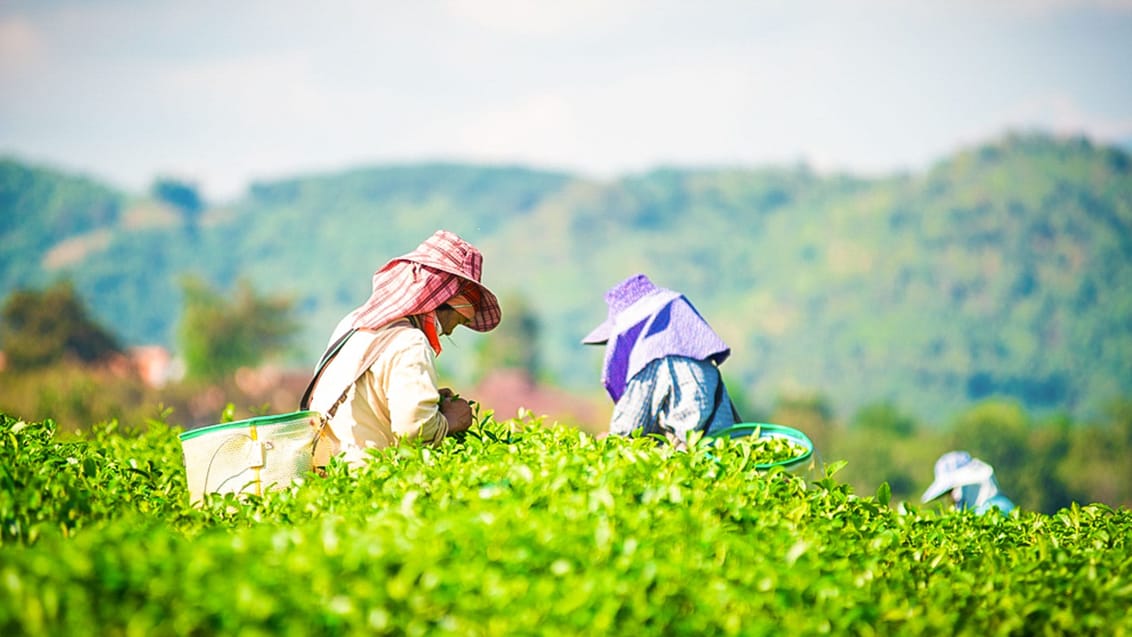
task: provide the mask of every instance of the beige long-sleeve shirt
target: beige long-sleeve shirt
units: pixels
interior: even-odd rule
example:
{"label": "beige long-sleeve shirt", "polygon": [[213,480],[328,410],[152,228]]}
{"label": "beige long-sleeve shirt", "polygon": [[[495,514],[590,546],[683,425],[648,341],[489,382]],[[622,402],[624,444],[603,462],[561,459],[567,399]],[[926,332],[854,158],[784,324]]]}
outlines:
{"label": "beige long-sleeve shirt", "polygon": [[439,409],[440,398],[434,353],[424,334],[404,319],[377,330],[359,330],[349,338],[339,353],[324,371],[312,394],[311,408],[325,414],[347,388],[346,399],[328,423],[336,441],[322,447],[317,454],[316,463],[324,463],[327,456],[342,453],[347,462],[358,464],[367,458],[366,449],[392,446],[401,439],[418,437],[434,443],[440,441],[448,432],[448,422]]}

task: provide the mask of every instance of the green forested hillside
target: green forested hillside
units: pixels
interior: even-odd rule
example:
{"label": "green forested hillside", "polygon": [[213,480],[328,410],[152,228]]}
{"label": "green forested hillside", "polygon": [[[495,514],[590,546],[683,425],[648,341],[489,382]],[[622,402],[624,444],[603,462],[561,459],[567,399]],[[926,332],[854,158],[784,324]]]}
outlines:
{"label": "green forested hillside", "polygon": [[[437,227],[450,228],[484,249],[486,282],[502,294],[520,293],[541,319],[541,358],[548,379],[575,390],[597,387],[601,352],[578,345],[581,336],[604,316],[603,291],[627,275],[645,271],[659,284],[684,291],[734,348],[723,372],[750,405],[767,405],[783,394],[822,393],[841,417],[866,403],[884,399],[929,422],[942,422],[976,400],[993,395],[1017,396],[1028,408],[1088,416],[1115,396],[1132,394],[1132,161],[1125,151],[1039,135],[1011,135],[943,159],[926,172],[873,179],[817,174],[803,167],[751,169],[665,169],[604,182],[520,168],[436,164],[381,167],[255,184],[242,199],[185,216],[142,194],[124,195],[82,180],[8,161],[1,164],[3,253],[0,293],[60,276],[70,276],[95,310],[128,343],[173,342],[180,301],[178,278],[189,271],[225,288],[244,276],[264,291],[292,295],[305,328],[294,363],[310,366],[337,318],[368,295],[370,273],[389,257],[409,250]],[[476,345],[486,336],[460,333],[441,361],[446,373],[468,378]],[[67,199],[26,193],[60,192],[61,184],[83,184],[85,205],[67,188]],[[102,241],[76,241],[100,228],[111,228]],[[75,247],[65,259],[56,246],[66,239]]]}
{"label": "green forested hillside", "polygon": [[64,240],[82,236],[91,236],[113,227],[119,220],[123,196],[109,188],[86,178],[61,174],[52,170],[22,164],[12,159],[0,158],[0,289],[6,294],[16,287],[33,285],[41,280],[43,262],[49,250]]}
{"label": "green forested hillside", "polygon": [[[926,174],[869,181],[814,176],[803,170],[789,172],[661,171],[608,184],[567,191],[490,243],[494,253],[516,261],[503,269],[514,273],[519,263],[546,264],[564,289],[601,289],[637,269],[654,275],[659,282],[686,291],[736,350],[724,369],[763,405],[783,391],[817,390],[827,394],[842,414],[867,399],[889,400],[932,422],[947,418],[966,402],[995,394],[1015,395],[1032,408],[1084,412],[1106,397],[1127,392],[1132,384],[1132,182],[1128,155],[1079,141],[1059,142],[1043,137],[1011,137],[943,160]],[[556,315],[555,343],[563,353],[601,314],[598,291],[589,306],[569,306]],[[549,246],[522,240],[550,227],[564,239]],[[526,292],[538,296],[541,282],[527,278]]]}

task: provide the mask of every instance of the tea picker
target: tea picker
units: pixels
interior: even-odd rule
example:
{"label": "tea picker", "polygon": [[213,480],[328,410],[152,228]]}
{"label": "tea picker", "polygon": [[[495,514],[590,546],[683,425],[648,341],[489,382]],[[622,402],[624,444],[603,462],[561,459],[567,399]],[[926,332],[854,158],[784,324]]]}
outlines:
{"label": "tea picker", "polygon": [[922,502],[927,503],[949,492],[956,509],[961,510],[971,509],[980,515],[995,508],[1002,514],[1009,514],[1015,507],[1014,503],[1000,492],[992,467],[988,463],[973,457],[967,451],[952,451],[942,455],[934,465],[934,480],[922,495]]}
{"label": "tea picker", "polygon": [[453,233],[440,229],[409,253],[389,260],[373,274],[371,296],[339,322],[295,413],[216,425],[181,435],[192,499],[199,500],[208,492],[256,493],[283,487],[337,455],[352,465],[369,461],[371,449],[389,447],[409,438],[435,444],[446,436],[466,430],[474,420],[470,403],[448,388],[439,387],[435,362],[442,349],[439,339],[461,325],[478,332],[494,330],[502,317],[497,297],[481,281],[483,257],[479,250]]}
{"label": "tea picker", "polygon": [[657,286],[643,273],[628,277],[603,294],[608,317],[581,340],[583,344],[604,345],[604,358],[601,381],[615,405],[608,430],[611,435],[628,435],[635,431],[665,436],[679,447],[685,447],[691,432],[710,436],[741,421],[728,392],[718,367],[729,357],[731,350],[683,294]]}

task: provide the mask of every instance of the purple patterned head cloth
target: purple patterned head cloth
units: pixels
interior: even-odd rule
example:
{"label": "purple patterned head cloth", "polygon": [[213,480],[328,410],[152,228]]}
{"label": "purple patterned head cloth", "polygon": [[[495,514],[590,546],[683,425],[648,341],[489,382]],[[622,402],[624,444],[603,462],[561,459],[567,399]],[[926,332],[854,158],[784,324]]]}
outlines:
{"label": "purple patterned head cloth", "polygon": [[672,355],[682,356],[699,360],[713,360],[719,365],[730,355],[730,349],[682,294],[656,286],[642,273],[628,278],[607,291],[604,298],[608,308],[608,318],[581,341],[586,344],[607,344],[602,381],[615,403],[624,392],[628,380],[654,360]]}

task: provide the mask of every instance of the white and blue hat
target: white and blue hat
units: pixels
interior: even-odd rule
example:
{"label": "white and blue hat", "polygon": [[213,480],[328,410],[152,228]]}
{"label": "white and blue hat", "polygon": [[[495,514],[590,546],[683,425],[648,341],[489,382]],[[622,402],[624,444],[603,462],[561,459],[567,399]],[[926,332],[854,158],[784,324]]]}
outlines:
{"label": "white and blue hat", "polygon": [[971,456],[967,451],[952,451],[941,456],[937,461],[934,468],[934,480],[921,497],[922,502],[928,502],[948,492],[957,487],[981,483],[993,477],[993,468],[988,464]]}

